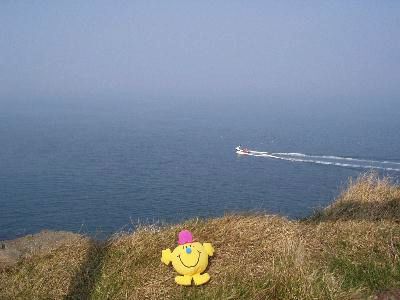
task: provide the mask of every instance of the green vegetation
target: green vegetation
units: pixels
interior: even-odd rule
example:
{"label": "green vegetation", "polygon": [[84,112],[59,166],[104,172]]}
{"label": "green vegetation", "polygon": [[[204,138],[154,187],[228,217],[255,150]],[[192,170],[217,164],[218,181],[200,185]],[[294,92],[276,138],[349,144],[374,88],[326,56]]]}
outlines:
{"label": "green vegetation", "polygon": [[[278,216],[256,214],[250,215],[231,215],[209,220],[192,220],[180,225],[160,228],[153,226],[140,228],[132,234],[120,234],[101,244],[83,236],[72,238],[49,253],[35,255],[21,261],[16,265],[0,271],[0,299],[11,299],[217,299],[330,299],[369,298],[399,295],[400,281],[400,189],[387,178],[380,179],[376,174],[367,174],[350,183],[348,187],[331,206],[304,220],[294,221]],[[190,229],[198,241],[213,243],[216,253],[211,259],[208,271],[212,278],[208,284],[198,287],[181,287],[174,283],[175,270],[160,263],[161,250],[175,247],[178,232],[183,229]]]}

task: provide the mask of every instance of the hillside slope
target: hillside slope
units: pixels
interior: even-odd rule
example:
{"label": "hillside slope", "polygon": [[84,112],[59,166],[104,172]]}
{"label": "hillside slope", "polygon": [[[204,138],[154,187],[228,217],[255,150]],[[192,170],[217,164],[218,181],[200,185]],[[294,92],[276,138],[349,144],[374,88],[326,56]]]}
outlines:
{"label": "hillside slope", "polygon": [[[374,174],[366,174],[354,182],[350,182],[348,187],[331,206],[305,220],[294,221],[278,216],[260,214],[240,215],[228,215],[220,218],[205,220],[192,220],[183,224],[160,228],[154,226],[144,227],[130,234],[120,234],[103,243],[94,241],[84,236],[75,236],[49,252],[38,253],[0,271],[0,299],[41,299],[45,298],[58,299],[273,299],[343,299],[395,295],[400,285],[400,189],[386,178],[380,179]],[[190,229],[199,242],[212,242],[216,251],[207,271],[212,277],[208,284],[198,287],[181,287],[174,283],[175,271],[160,262],[161,250],[176,247],[177,233],[183,229]]]}

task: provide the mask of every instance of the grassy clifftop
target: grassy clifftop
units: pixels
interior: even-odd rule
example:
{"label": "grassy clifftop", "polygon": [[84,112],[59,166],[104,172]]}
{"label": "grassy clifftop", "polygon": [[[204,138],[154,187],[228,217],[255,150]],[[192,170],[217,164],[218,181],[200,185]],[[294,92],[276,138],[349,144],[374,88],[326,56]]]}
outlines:
{"label": "grassy clifftop", "polygon": [[[55,249],[44,254],[37,254],[22,260],[17,265],[0,270],[0,299],[26,298],[77,299],[292,299],[343,299],[395,295],[400,287],[400,188],[386,179],[379,179],[375,174],[368,174],[351,183],[339,198],[328,207],[305,220],[292,221],[280,216],[262,215],[233,215],[207,220],[192,220],[180,225],[161,228],[144,227],[131,234],[121,234],[103,243],[95,242],[84,236],[76,236],[67,240]],[[199,287],[181,287],[174,283],[175,270],[160,263],[161,250],[175,247],[178,231],[189,228],[199,242],[212,242],[216,251],[215,256],[211,258],[208,270],[212,280],[207,284]]]}

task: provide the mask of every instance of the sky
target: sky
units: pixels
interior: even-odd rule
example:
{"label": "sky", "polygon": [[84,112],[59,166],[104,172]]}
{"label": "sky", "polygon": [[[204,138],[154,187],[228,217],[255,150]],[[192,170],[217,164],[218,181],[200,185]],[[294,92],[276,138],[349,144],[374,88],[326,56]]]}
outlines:
{"label": "sky", "polygon": [[310,96],[329,97],[338,95],[361,97],[368,95],[400,97],[400,1],[172,1],[16,1],[6,0],[0,2],[0,97],[62,97],[114,95],[143,95],[168,96],[191,95],[215,96],[250,95]]}

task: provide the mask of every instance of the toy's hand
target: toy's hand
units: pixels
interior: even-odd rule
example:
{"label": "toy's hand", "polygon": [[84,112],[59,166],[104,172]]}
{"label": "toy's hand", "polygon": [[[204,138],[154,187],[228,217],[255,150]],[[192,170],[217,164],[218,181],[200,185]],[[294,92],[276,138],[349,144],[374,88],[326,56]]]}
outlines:
{"label": "toy's hand", "polygon": [[165,249],[167,250],[162,250],[162,255],[161,260],[164,264],[169,265],[169,264],[171,261],[171,250],[169,249]]}
{"label": "toy's hand", "polygon": [[205,248],[206,252],[208,255],[209,256],[213,256],[214,252],[214,249],[211,243],[203,243],[203,247]]}

